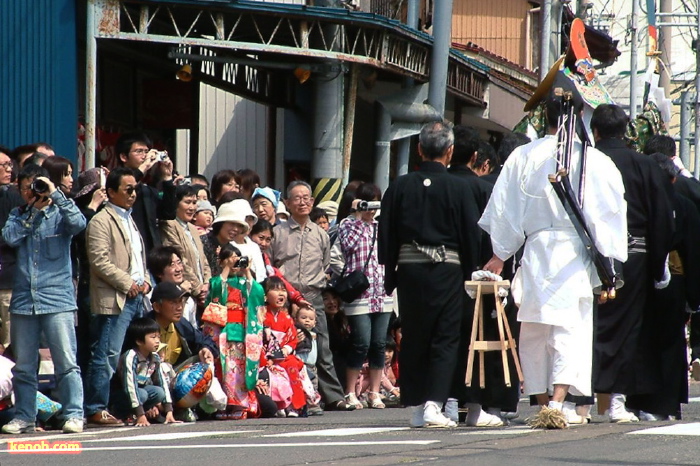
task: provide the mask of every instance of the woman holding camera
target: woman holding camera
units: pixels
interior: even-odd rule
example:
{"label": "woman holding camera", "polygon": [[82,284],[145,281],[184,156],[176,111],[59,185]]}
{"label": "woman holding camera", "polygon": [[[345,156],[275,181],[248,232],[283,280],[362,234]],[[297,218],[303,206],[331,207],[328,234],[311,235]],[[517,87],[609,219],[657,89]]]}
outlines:
{"label": "woman holding camera", "polygon": [[265,294],[261,285],[253,279],[248,262],[238,249],[229,243],[221,247],[218,257],[221,269],[221,274],[211,277],[206,309],[202,317],[203,322],[202,331],[219,344],[222,373],[221,385],[227,396],[227,410],[217,413],[217,419],[242,419],[260,414],[257,392],[265,394],[266,388],[264,383],[258,380],[258,369],[262,344],[262,325],[258,309],[265,310]]}
{"label": "woman holding camera", "polygon": [[376,210],[359,211],[357,208],[368,202],[381,200],[381,191],[375,184],[363,183],[357,187],[352,207],[355,212],[342,222],[338,229],[338,238],[345,261],[344,276],[356,270],[362,270],[368,279],[369,287],[359,298],[344,307],[350,328],[350,350],[348,354],[346,378],[346,402],[354,405],[358,409],[363,408],[355,392],[356,382],[366,358],[369,363],[369,390],[367,402],[370,408],[381,409],[385,407],[379,392],[384,363],[386,338],[392,307],[392,297],[385,294],[383,285],[384,277],[384,267],[378,263],[376,246],[378,222],[375,218]]}

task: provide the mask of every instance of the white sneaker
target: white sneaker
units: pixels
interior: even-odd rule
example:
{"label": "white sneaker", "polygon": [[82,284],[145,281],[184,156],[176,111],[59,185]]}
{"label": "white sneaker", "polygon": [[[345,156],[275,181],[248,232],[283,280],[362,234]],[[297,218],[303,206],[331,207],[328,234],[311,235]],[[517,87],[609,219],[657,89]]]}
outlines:
{"label": "white sneaker", "polygon": [[500,417],[493,414],[488,413],[480,409],[480,412],[476,420],[469,419],[469,415],[467,419],[466,425],[470,427],[499,427],[504,425],[503,421]]}
{"label": "white sneaker", "polygon": [[70,418],[66,420],[63,426],[63,433],[82,433],[84,429],[84,423],[82,418]]}
{"label": "white sneaker", "polygon": [[25,421],[18,419],[12,419],[9,423],[5,424],[2,428],[2,432],[6,434],[15,434],[13,435],[30,432],[35,432],[35,424],[30,422]]}
{"label": "white sneaker", "polygon": [[285,411],[286,413],[286,417],[291,418],[297,418],[299,417],[299,413],[295,409],[291,408],[287,408]]}
{"label": "white sneaker", "polygon": [[616,423],[623,422],[638,422],[639,420],[636,415],[626,409],[625,403],[626,401],[626,395],[613,393],[611,395],[610,408],[607,412],[610,422]]}
{"label": "white sneaker", "polygon": [[639,415],[639,420],[642,421],[654,422],[655,421],[664,421],[669,420],[667,416],[658,415],[650,413],[640,410]]}
{"label": "white sneaker", "polygon": [[579,415],[576,410],[576,406],[575,403],[565,401],[562,407],[562,411],[569,425],[579,425],[587,423],[587,419],[583,416]]}
{"label": "white sneaker", "polygon": [[276,418],[286,418],[287,416],[287,414],[284,409],[281,409],[277,411],[275,415]]}
{"label": "white sneaker", "polygon": [[691,366],[691,375],[694,381],[700,381],[700,359],[697,359],[697,358],[692,361]]}
{"label": "white sneaker", "polygon": [[459,421],[459,409],[458,400],[453,398],[449,398],[445,404],[444,408],[444,412],[445,416],[456,423],[460,422]]}
{"label": "white sneaker", "polygon": [[423,415],[424,426],[430,428],[443,428],[456,427],[457,423],[451,420],[442,414],[440,406],[435,402],[429,401],[425,403]]}
{"label": "white sneaker", "polygon": [[411,407],[412,412],[410,422],[410,427],[417,428],[422,428],[425,424],[423,416],[424,416],[424,405],[422,404],[420,405]]}

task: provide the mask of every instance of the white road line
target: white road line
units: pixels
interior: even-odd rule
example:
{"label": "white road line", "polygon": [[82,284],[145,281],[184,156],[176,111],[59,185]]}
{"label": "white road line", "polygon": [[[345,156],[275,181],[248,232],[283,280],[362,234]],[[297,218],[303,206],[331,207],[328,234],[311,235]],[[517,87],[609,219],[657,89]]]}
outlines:
{"label": "white road line", "polygon": [[496,428],[492,429],[476,430],[463,432],[459,432],[455,435],[518,435],[531,433],[536,431],[528,427],[514,427],[512,428]]}
{"label": "white road line", "polygon": [[18,437],[0,439],[0,445],[6,444],[10,441],[31,441],[31,442],[44,440],[61,439],[71,439],[76,440],[85,437],[93,437],[98,435],[116,432],[127,432],[138,428],[134,427],[121,427],[117,428],[100,430],[86,430],[85,432],[77,434],[64,434],[64,433],[49,435],[29,435],[25,437],[17,438]]}
{"label": "white road line", "polygon": [[[416,440],[400,441],[370,441],[358,442],[354,441],[346,442],[314,442],[292,443],[261,443],[239,444],[213,444],[191,445],[169,445],[165,448],[169,450],[180,449],[189,449],[204,448],[208,449],[225,448],[265,448],[282,447],[286,448],[293,447],[336,447],[341,446],[345,447],[382,446],[417,445],[428,445],[441,442],[438,440]],[[115,451],[138,450],[155,450],[162,447],[157,445],[140,445],[138,446],[124,446],[92,447],[82,448],[80,452],[97,451]],[[0,450],[0,453],[9,453],[11,450]]]}
{"label": "white road line", "polygon": [[666,426],[650,428],[637,431],[629,432],[626,434],[633,435],[666,435],[689,436],[700,436],[700,423],[677,424]]}
{"label": "white road line", "polygon": [[380,433],[385,432],[409,430],[409,427],[388,427],[386,428],[347,428],[329,429],[309,431],[302,431],[277,434],[264,435],[263,437],[301,437],[324,436],[334,437]]}
{"label": "white road line", "polygon": [[231,430],[227,431],[192,432],[174,432],[154,434],[148,434],[126,437],[117,437],[85,440],[83,443],[106,442],[133,441],[164,441],[180,439],[197,438],[212,436],[227,435],[232,435],[246,433],[260,432],[260,430],[240,430],[234,431]]}
{"label": "white road line", "polygon": [[692,397],[687,400],[690,402],[700,402],[700,397]]}

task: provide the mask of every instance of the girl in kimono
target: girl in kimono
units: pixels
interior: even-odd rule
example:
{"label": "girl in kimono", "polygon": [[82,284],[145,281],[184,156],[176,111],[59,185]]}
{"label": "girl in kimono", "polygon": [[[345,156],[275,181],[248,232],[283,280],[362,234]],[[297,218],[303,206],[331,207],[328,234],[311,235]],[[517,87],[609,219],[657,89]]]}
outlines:
{"label": "girl in kimono", "polygon": [[262,342],[261,314],[264,310],[264,292],[261,285],[254,280],[248,265],[241,263],[241,252],[230,244],[224,244],[219,253],[219,261],[222,269],[221,274],[211,278],[207,303],[217,303],[226,307],[226,324],[222,327],[209,322],[203,324],[202,331],[212,337],[219,344],[221,365],[221,384],[227,396],[227,410],[217,414],[217,419],[242,419],[259,414],[259,407],[255,389],[258,384],[258,373]]}
{"label": "girl in kimono", "polygon": [[[297,344],[297,330],[293,319],[286,310],[288,294],[284,281],[278,277],[268,277],[264,283],[266,303],[266,310],[263,321],[265,332],[269,331],[269,335],[266,345],[261,357],[261,365],[267,366],[270,373],[285,371],[291,387],[291,403],[284,406],[287,417],[298,417],[300,412],[306,404],[307,392],[310,388],[312,398],[314,392],[313,387],[307,375],[303,361],[294,354]],[[271,388],[274,393],[275,388],[271,377]],[[277,404],[284,403],[280,399]]]}

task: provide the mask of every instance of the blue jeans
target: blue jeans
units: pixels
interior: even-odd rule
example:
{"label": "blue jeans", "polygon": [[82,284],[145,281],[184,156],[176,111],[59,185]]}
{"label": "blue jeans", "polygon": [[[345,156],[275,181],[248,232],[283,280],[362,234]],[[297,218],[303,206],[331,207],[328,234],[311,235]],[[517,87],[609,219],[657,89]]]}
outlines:
{"label": "blue jeans", "polygon": [[[136,389],[139,401],[145,411],[147,411],[160,403],[165,402],[165,393],[163,388],[155,385],[145,385]],[[134,413],[134,409],[132,407],[128,396],[125,390],[119,390],[114,396],[114,404],[116,415],[124,417]]]}
{"label": "blue jeans", "polygon": [[350,332],[349,336],[351,347],[347,356],[347,367],[351,369],[361,369],[365,360],[368,360],[370,369],[383,369],[385,365],[385,354],[386,338],[391,312],[383,312],[347,316]]}
{"label": "blue jeans", "polygon": [[92,354],[85,380],[85,414],[89,416],[106,409],[109,401],[110,387],[110,382],[116,370],[128,326],[132,320],[142,315],[143,295],[136,295],[138,297],[127,299],[120,315],[94,315],[91,322]]}
{"label": "blue jeans", "polygon": [[68,419],[73,418],[83,419],[83,390],[80,369],[76,361],[76,341],[74,311],[57,313],[28,315],[12,314],[11,339],[16,361],[13,371],[13,386],[15,395],[16,419],[34,423],[37,415],[36,400],[38,364],[38,353],[42,332],[48,344],[54,365],[59,397],[63,407],[63,416]]}

